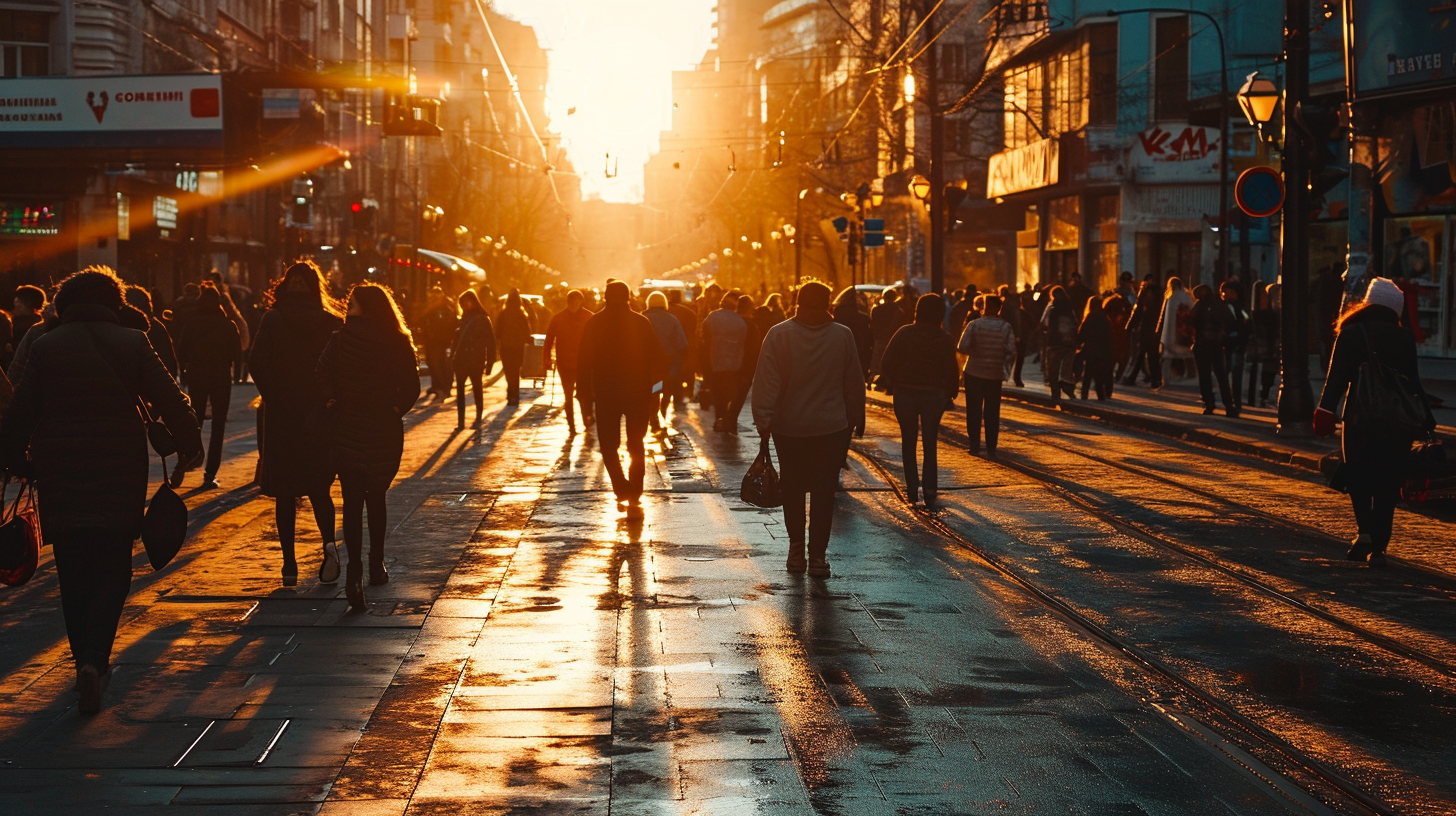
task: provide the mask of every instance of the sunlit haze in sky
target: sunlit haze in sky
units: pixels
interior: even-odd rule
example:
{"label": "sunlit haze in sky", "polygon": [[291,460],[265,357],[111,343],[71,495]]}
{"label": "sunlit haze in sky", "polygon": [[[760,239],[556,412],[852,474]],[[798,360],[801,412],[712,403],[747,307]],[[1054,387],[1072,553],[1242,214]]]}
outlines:
{"label": "sunlit haze in sky", "polygon": [[[497,11],[532,26],[549,52],[548,96],[552,120],[551,129],[560,134],[582,180],[583,194],[617,202],[641,202],[643,189],[643,165],[657,146],[659,133],[671,125],[671,72],[695,66],[711,42],[712,8],[715,0],[492,0]],[[607,154],[619,160],[617,178],[606,179],[604,163]]]}

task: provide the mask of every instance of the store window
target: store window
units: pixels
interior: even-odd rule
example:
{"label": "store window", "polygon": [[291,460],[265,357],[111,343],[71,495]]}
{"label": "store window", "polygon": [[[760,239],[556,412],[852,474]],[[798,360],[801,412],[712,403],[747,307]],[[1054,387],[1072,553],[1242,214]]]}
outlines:
{"label": "store window", "polygon": [[1080,199],[1077,195],[1051,200],[1048,209],[1049,221],[1047,231],[1045,248],[1049,251],[1074,250],[1079,247],[1081,214]]}
{"label": "store window", "polygon": [[1155,26],[1154,63],[1154,119],[1164,122],[1179,122],[1187,120],[1189,107],[1189,74],[1190,40],[1189,17],[1184,15],[1157,18]]}
{"label": "store window", "polygon": [[1115,194],[1090,197],[1088,205],[1090,217],[1090,262],[1092,266],[1090,277],[1094,289],[1099,292],[1115,291],[1120,270],[1119,265],[1118,242],[1120,214],[1120,196]]}
{"label": "store window", "polygon": [[30,76],[50,75],[50,22],[52,15],[44,12],[5,10],[0,10],[0,78],[12,78]]}
{"label": "store window", "polygon": [[1422,352],[1428,353],[1443,349],[1452,349],[1450,318],[1443,306],[1448,300],[1445,264],[1446,218],[1441,216],[1394,218],[1385,220],[1385,274],[1391,278],[1404,279],[1418,288],[1417,317]]}
{"label": "store window", "polygon": [[1085,29],[1085,35],[1088,46],[1088,79],[1089,99],[1088,122],[1093,125],[1116,125],[1118,104],[1118,26],[1116,22],[1089,24]]}

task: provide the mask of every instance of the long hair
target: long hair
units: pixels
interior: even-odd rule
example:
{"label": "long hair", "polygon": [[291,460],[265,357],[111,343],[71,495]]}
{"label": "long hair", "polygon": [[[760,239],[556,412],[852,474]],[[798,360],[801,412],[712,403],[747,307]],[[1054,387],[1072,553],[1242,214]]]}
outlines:
{"label": "long hair", "polygon": [[1183,291],[1185,287],[1181,279],[1175,276],[1172,276],[1168,278],[1164,295],[1165,300],[1170,297],[1176,292]]}
{"label": "long hair", "polygon": [[1105,309],[1101,299],[1095,296],[1088,299],[1082,317],[1084,322],[1090,317],[1094,315],[1100,315],[1105,313]]}
{"label": "long hair", "polygon": [[833,308],[837,312],[840,307],[847,303],[852,304],[857,311],[859,310],[858,298],[858,294],[853,286],[847,286],[839,292],[834,301]]}
{"label": "long hair", "polygon": [[[362,312],[361,317],[384,328],[395,331],[408,342],[412,342],[412,337],[405,321],[387,287],[374,283],[361,283],[352,288],[349,297],[350,304],[358,303]],[[351,315],[346,320],[353,320],[357,317]]]}
{"label": "long hair", "polygon": [[344,317],[344,310],[336,300],[329,295],[327,285],[319,267],[312,260],[301,260],[289,266],[282,277],[276,280],[263,297],[268,308],[276,308],[289,303],[299,303],[322,310],[336,317]]}

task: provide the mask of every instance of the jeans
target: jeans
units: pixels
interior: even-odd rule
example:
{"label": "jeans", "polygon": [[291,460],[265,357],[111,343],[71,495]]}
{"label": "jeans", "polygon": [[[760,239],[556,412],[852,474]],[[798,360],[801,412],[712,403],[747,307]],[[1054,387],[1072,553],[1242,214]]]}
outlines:
{"label": "jeans", "polygon": [[219,377],[211,377],[201,378],[194,376],[188,388],[193,407],[200,422],[207,408],[211,408],[211,426],[205,468],[205,474],[209,477],[215,476],[220,466],[232,387],[231,377],[229,373],[224,373]]}
{"label": "jeans", "polygon": [[[617,500],[638,501],[644,491],[645,467],[645,438],[653,409],[653,399],[650,394],[633,399],[609,398],[598,397],[595,403],[597,436],[600,450]],[[624,474],[619,452],[622,440],[622,423],[626,424],[626,444],[630,460],[629,470]]]}
{"label": "jeans", "polygon": [[981,431],[983,422],[986,447],[990,451],[996,451],[999,437],[999,418],[1003,381],[964,375],[964,384],[966,403],[967,431],[970,452],[977,454],[980,450]]}
{"label": "jeans", "polygon": [[483,412],[484,398],[482,384],[482,371],[467,372],[457,370],[455,374],[456,384],[456,397],[458,424],[463,426],[465,422],[466,410],[465,396],[467,383],[473,388],[476,420],[480,420]]}
{"label": "jeans", "polygon": [[[913,502],[922,488],[926,505],[933,503],[937,493],[938,480],[937,455],[939,425],[950,398],[944,389],[897,388],[893,396],[894,411],[901,431],[902,453],[906,490]],[[916,438],[921,436],[923,444],[923,471],[917,475]]]}
{"label": "jeans", "polygon": [[771,438],[777,451],[781,471],[780,486],[784,504],[785,523],[791,542],[803,541],[805,537],[806,514],[805,499],[809,499],[808,526],[808,557],[819,560],[825,559],[832,528],[835,494],[838,487],[838,472],[848,453],[852,429],[846,428],[830,434],[805,437],[794,437],[774,433]]}
{"label": "jeans", "polygon": [[132,576],[132,542],[129,537],[109,533],[79,534],[52,541],[57,576],[61,593],[62,607],[68,638],[77,669],[89,665],[104,673],[109,670],[109,661]]}
{"label": "jeans", "polygon": [[1197,369],[1201,397],[1206,408],[1211,410],[1214,406],[1213,386],[1216,380],[1222,402],[1226,410],[1237,412],[1239,406],[1232,401],[1229,374],[1225,352],[1222,347],[1216,346],[1209,348],[1207,344],[1194,347],[1194,359]]}
{"label": "jeans", "polygon": [[1228,373],[1230,382],[1230,392],[1233,408],[1237,410],[1242,404],[1240,385],[1245,367],[1246,352],[1242,350],[1226,350],[1226,369]]}

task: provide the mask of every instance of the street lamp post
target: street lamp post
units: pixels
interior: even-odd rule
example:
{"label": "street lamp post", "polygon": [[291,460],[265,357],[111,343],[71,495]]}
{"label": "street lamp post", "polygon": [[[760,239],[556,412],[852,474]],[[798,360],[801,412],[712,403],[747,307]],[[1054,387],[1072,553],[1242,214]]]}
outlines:
{"label": "street lamp post", "polygon": [[1308,332],[1309,328],[1308,224],[1310,220],[1309,169],[1309,137],[1298,121],[1302,103],[1308,99],[1310,0],[1285,0],[1285,94],[1283,102],[1284,145],[1282,158],[1287,198],[1281,219],[1281,379],[1277,410],[1279,434],[1304,437],[1311,433],[1314,402],[1309,376]]}

